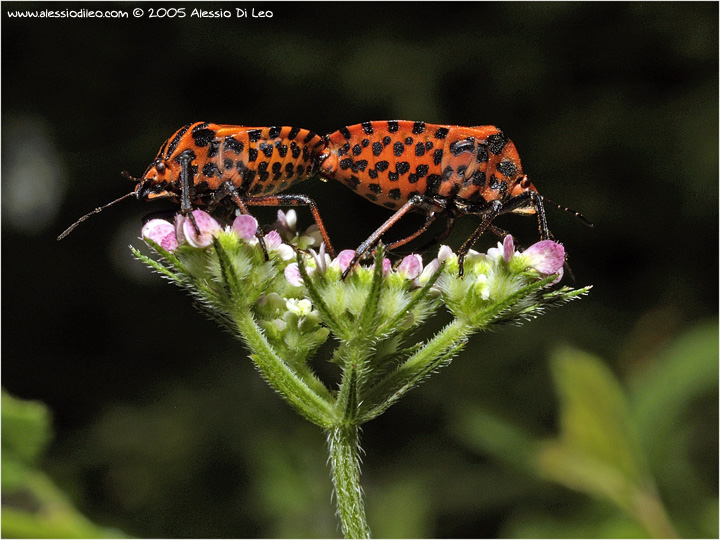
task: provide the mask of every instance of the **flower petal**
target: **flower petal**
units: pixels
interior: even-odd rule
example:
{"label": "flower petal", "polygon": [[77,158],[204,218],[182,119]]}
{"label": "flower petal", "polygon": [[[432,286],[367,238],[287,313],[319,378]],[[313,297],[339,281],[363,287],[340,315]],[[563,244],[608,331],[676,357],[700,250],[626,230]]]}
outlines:
{"label": "flower petal", "polygon": [[528,264],[539,272],[547,275],[556,273],[563,268],[565,257],[564,246],[551,240],[543,240],[534,244],[525,250],[522,254],[528,260]]}
{"label": "flower petal", "polygon": [[246,240],[254,238],[258,228],[258,222],[254,217],[247,214],[240,214],[234,220],[231,229],[242,238]]}
{"label": "flower petal", "polygon": [[151,240],[167,251],[171,252],[176,250],[179,245],[178,239],[175,231],[175,227],[170,223],[161,219],[152,219],[143,226],[141,234],[142,238],[146,238]]}
{"label": "flower petal", "polygon": [[503,256],[505,261],[509,263],[514,255],[515,250],[514,245],[514,241],[512,235],[507,234],[503,240]]}
{"label": "flower petal", "polygon": [[190,217],[186,216],[180,220],[182,232],[188,244],[196,248],[204,248],[212,244],[214,235],[222,231],[222,229],[217,221],[209,214],[201,210],[193,210],[192,214],[199,230],[200,234],[198,235],[194,225]]}
{"label": "flower petal", "polygon": [[347,269],[355,255],[355,251],[350,249],[341,251],[338,255],[332,262],[332,264],[338,266],[343,273]]}
{"label": "flower petal", "polygon": [[294,286],[299,286],[303,285],[303,281],[299,269],[298,263],[290,263],[285,269],[284,273],[285,277],[290,284]]}

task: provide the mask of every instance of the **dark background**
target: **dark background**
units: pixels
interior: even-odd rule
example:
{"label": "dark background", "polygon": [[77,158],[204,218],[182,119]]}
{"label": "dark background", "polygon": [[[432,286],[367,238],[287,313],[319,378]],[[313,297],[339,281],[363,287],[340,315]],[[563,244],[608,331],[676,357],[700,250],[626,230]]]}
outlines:
{"label": "dark background", "polygon": [[[595,285],[589,297],[525,325],[477,336],[456,360],[363,430],[364,480],[371,526],[380,534],[401,536],[474,537],[510,535],[521,508],[572,516],[584,497],[558,487],[538,487],[460,442],[448,427],[462,402],[492,410],[545,437],[555,432],[556,403],[546,362],[553,347],[563,342],[603,357],[622,380],[641,370],[666,343],[718,313],[718,5],[714,3],[376,3],[38,4],[2,2],[2,384],[15,395],[45,401],[53,410],[56,438],[45,467],[92,520],[145,537],[336,536],[323,434],[292,412],[258,377],[241,346],[195,310],[188,298],[133,260],[127,246],[137,245],[142,216],[163,206],[127,201],[86,222],[62,243],[54,238],[77,217],[133,188],[118,172],[140,176],[164,140],[183,124],[196,121],[264,126],[293,125],[324,133],[365,120],[404,119],[458,125],[498,124],[516,143],[526,171],[544,196],[583,213],[596,224],[592,230],[567,213],[548,208],[552,233],[565,244],[578,285]],[[339,184],[310,181],[296,189],[315,198],[337,249],[355,247],[389,215]],[[717,395],[695,408],[697,463],[710,491],[717,493]],[[120,9],[130,12],[137,6],[146,12],[140,19],[12,19],[9,10]],[[150,8],[179,8],[272,10],[273,18],[148,19]],[[529,244],[537,234],[534,219],[506,215],[500,223]],[[473,218],[460,219],[449,243],[457,248],[477,224]],[[422,221],[415,217],[391,234],[400,236]],[[495,242],[488,236],[478,244],[483,250]],[[309,214],[300,210],[301,224],[310,225]]]}

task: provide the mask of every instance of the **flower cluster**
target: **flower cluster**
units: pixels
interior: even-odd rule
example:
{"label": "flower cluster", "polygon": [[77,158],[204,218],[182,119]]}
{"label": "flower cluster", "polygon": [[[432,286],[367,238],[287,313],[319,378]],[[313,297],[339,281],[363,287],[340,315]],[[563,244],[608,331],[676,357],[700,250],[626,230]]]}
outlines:
{"label": "flower cluster", "polygon": [[[239,215],[225,228],[205,211],[194,210],[190,216],[177,215],[174,223],[153,219],[143,226],[142,237],[161,257],[160,262],[135,251],[136,257],[196,296],[200,305],[242,339],[253,352],[251,357],[270,384],[308,419],[326,428],[350,414],[358,424],[375,417],[431,372],[448,363],[470,334],[503,322],[526,319],[547,305],[557,305],[584,294],[588,289],[549,288],[562,278],[565,255],[563,245],[546,239],[523,250],[516,249],[512,236],[506,236],[501,243],[484,253],[470,251],[464,259],[464,274],[460,276],[460,258],[447,246],[440,246],[436,256],[426,264],[420,254],[409,254],[393,265],[379,245],[373,262],[358,264],[342,279],[356,252],[346,249],[333,258],[326,251],[314,227],[303,233],[297,231],[295,211],[279,212],[273,229],[263,234],[253,216]],[[310,359],[332,335],[339,345],[329,359],[341,367],[343,382],[335,393],[310,369]],[[412,335],[415,330],[444,306],[453,315],[453,323],[425,343]]]}

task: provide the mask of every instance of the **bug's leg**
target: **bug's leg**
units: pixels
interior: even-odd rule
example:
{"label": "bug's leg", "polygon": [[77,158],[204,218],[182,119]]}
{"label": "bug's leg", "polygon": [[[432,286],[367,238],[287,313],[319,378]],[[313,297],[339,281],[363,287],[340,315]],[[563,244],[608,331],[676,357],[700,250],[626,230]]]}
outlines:
{"label": "bug's leg", "polygon": [[273,195],[258,197],[249,197],[245,198],[245,203],[249,206],[304,206],[309,207],[311,212],[320,232],[329,254],[334,258],[336,255],[326,229],[314,200],[306,196],[297,194],[284,194],[280,195]]}
{"label": "bug's leg", "polygon": [[437,212],[430,212],[427,216],[425,223],[417,231],[405,238],[398,240],[386,245],[386,249],[389,251],[406,244],[413,240],[428,230],[429,226],[436,220],[437,216]]}
{"label": "bug's leg", "polygon": [[437,205],[429,200],[418,195],[412,197],[355,250],[355,254],[348,267],[343,273],[342,278],[344,280],[350,272],[358,263],[365,253],[374,246],[385,232],[389,229],[404,215],[408,212],[419,208],[423,208],[429,210]]}
{"label": "bug's leg", "polygon": [[451,233],[454,227],[455,222],[457,217],[454,215],[448,215],[446,223],[445,230],[430,241],[420,247],[418,251],[422,252],[426,251],[432,247],[436,244],[447,238]]}
{"label": "bug's leg", "polygon": [[464,273],[464,260],[469,251],[477,240],[491,225],[491,223],[501,212],[503,205],[500,201],[495,200],[490,203],[489,207],[487,207],[482,211],[483,219],[481,223],[472,234],[462,245],[458,251],[459,273],[459,277],[462,277]]}
{"label": "bug's leg", "polygon": [[[216,198],[214,193],[210,203],[213,205],[217,205],[224,196],[229,196],[238,207],[242,213],[250,215],[246,205],[253,198],[242,197],[236,189],[232,182],[228,180],[222,183],[219,189],[223,190]],[[258,226],[255,235],[257,238],[263,252],[266,261],[269,261],[269,255],[264,238],[264,234],[260,226]]]}
{"label": "bug's leg", "polygon": [[187,153],[192,151],[184,151],[178,158],[181,165],[180,177],[181,185],[181,211],[182,215],[189,215],[189,216],[197,235],[201,234],[192,211],[192,207],[190,203],[191,191],[192,187],[191,180],[190,163],[192,159],[191,155]]}

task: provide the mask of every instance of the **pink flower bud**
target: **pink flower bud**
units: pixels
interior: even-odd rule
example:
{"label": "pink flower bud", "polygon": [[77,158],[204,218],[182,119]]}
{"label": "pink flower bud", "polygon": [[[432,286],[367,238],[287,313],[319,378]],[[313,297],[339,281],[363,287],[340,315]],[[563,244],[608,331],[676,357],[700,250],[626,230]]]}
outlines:
{"label": "pink flower bud", "polygon": [[505,261],[509,263],[513,256],[515,251],[514,246],[514,241],[512,235],[507,234],[503,240],[503,256]]}
{"label": "pink flower bud", "polygon": [[172,252],[178,248],[179,244],[177,236],[175,231],[175,227],[170,223],[161,219],[152,219],[143,226],[141,234],[143,238],[150,239],[167,251]]}
{"label": "pink flower bud", "polygon": [[240,214],[234,220],[231,229],[243,239],[248,240],[254,238],[258,227],[258,221],[253,217],[246,214]]}
{"label": "pink flower bud", "polygon": [[550,240],[543,240],[534,244],[525,250],[522,254],[528,260],[528,264],[539,272],[546,275],[555,274],[563,268],[565,257],[564,247],[560,244]]}
{"label": "pink flower bud", "polygon": [[439,262],[443,262],[447,260],[449,258],[454,255],[453,251],[450,247],[446,245],[442,245],[439,249],[438,256],[438,260]]}
{"label": "pink flower bud", "polygon": [[417,278],[423,270],[423,264],[421,256],[417,254],[412,254],[407,256],[403,259],[398,267],[398,273],[404,277],[411,280]]}

